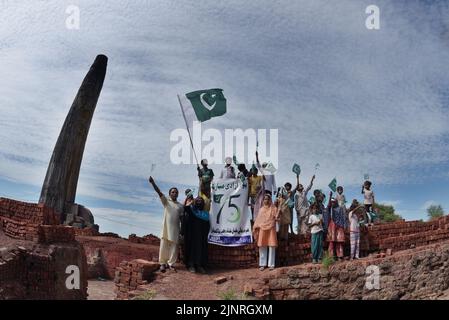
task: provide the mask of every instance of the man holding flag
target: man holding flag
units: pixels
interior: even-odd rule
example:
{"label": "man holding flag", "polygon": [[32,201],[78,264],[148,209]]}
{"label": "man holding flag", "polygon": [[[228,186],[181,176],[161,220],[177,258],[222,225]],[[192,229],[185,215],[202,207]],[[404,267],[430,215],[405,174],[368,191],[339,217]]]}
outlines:
{"label": "man holding flag", "polygon": [[345,240],[345,236],[344,231],[347,226],[347,220],[346,215],[342,208],[339,206],[338,202],[335,198],[331,197],[336,190],[337,182],[335,177],[329,184],[330,189],[332,190],[329,195],[329,201],[327,210],[326,214],[327,226],[327,240],[329,243],[328,251],[330,256],[334,258],[336,249],[336,256],[340,260],[342,260],[344,255],[343,247]]}
{"label": "man holding flag", "polygon": [[207,210],[207,201],[204,197],[210,198],[210,187],[214,174],[212,169],[208,168],[208,164],[206,159],[201,160],[202,169],[200,168],[193,144],[190,128],[193,124],[194,121],[204,122],[214,117],[220,116],[226,114],[226,100],[221,89],[214,89],[198,90],[182,95],[178,95],[178,99],[189,136],[190,141],[197,165],[198,174],[200,181],[200,195],[205,201]]}

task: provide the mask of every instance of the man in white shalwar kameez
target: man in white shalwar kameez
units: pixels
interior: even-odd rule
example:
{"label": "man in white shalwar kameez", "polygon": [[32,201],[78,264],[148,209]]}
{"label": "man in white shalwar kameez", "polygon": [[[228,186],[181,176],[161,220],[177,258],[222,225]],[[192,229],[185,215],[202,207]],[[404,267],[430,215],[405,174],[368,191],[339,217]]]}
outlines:
{"label": "man in white shalwar kameez", "polygon": [[182,204],[177,201],[178,193],[178,189],[173,187],[169,191],[169,197],[167,198],[160,190],[155,183],[153,178],[150,176],[149,181],[159,196],[164,209],[163,224],[160,243],[159,258],[160,269],[163,273],[168,268],[174,271],[174,264],[176,263],[178,256],[178,246],[180,230],[180,219],[184,209]]}

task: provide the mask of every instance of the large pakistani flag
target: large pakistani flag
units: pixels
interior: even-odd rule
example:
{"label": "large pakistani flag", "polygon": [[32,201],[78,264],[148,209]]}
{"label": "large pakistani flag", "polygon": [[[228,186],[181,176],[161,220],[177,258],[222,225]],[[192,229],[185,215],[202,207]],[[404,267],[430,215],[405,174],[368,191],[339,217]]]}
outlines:
{"label": "large pakistani flag", "polygon": [[210,89],[206,90],[199,90],[188,93],[182,96],[178,96],[182,111],[187,125],[192,126],[193,121],[198,121],[203,122],[215,117],[223,115],[226,113],[226,100],[221,89]]}

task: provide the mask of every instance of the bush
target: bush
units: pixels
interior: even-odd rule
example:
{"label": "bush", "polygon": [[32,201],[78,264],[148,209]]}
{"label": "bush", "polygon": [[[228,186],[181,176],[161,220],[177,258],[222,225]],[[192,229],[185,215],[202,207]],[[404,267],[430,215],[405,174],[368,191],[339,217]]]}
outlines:
{"label": "bush", "polygon": [[399,215],[395,214],[395,210],[393,206],[391,205],[385,205],[376,203],[374,206],[375,210],[376,211],[378,215],[378,219],[382,222],[393,222],[401,219],[403,218]]}
{"label": "bush", "polygon": [[441,217],[444,216],[444,211],[441,205],[432,205],[427,208],[427,213],[430,221]]}

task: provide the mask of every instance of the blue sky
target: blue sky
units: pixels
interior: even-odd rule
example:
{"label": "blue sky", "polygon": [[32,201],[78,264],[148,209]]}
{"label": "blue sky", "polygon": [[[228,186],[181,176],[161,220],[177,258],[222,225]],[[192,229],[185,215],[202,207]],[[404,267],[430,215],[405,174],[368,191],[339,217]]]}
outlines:
{"label": "blue sky", "polygon": [[[204,128],[262,128],[279,130],[279,182],[294,181],[290,168],[295,161],[301,165],[304,180],[309,180],[316,162],[321,164],[315,185],[324,190],[335,175],[339,183],[345,186],[348,199],[360,198],[359,189],[364,173],[370,174],[378,201],[392,204],[405,219],[425,219],[425,208],[432,203],[442,204],[445,209],[449,208],[449,125],[449,77],[449,5],[443,1],[253,1],[50,1],[29,1],[1,1],[0,6],[0,173],[0,196],[37,201],[50,157],[62,124],[82,80],[96,55],[102,53],[109,57],[107,76],[88,137],[79,181],[77,201],[92,210],[102,231],[143,234],[159,232],[162,208],[146,181],[152,164],[156,165],[153,174],[166,190],[171,184],[182,188],[197,182],[195,165],[176,166],[170,163],[170,132],[184,126],[175,94],[206,88],[223,88],[228,102],[228,114],[205,123]],[[69,30],[65,27],[66,9],[71,3],[80,7],[80,30]],[[370,3],[380,7],[380,30],[367,30],[365,9]],[[218,173],[220,166],[211,167]]]}

